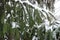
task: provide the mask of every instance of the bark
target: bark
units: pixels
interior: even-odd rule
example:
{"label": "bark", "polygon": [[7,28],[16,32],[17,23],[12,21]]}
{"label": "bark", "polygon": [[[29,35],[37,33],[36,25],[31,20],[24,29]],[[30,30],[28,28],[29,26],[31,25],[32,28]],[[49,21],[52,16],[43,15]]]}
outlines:
{"label": "bark", "polygon": [[1,21],[3,16],[4,10],[4,4],[3,0],[0,0],[0,40],[4,40],[3,28],[3,23]]}

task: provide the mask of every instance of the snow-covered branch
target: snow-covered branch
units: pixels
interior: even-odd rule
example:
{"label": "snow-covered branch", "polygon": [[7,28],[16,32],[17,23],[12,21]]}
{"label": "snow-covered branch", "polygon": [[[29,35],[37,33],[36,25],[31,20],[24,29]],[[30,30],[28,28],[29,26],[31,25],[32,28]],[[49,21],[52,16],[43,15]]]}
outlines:
{"label": "snow-covered branch", "polygon": [[18,1],[23,4],[24,3],[26,3],[36,9],[37,9],[42,12],[48,13],[55,19],[56,19],[53,14],[54,13],[46,9],[41,8],[31,3],[27,0],[28,1],[20,1],[22,0]]}

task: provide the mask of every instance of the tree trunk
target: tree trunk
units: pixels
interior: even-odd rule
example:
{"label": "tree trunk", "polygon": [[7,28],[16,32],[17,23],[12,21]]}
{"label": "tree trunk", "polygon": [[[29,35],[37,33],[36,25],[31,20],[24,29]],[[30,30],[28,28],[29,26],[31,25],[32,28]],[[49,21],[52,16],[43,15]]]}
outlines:
{"label": "tree trunk", "polygon": [[4,1],[2,0],[0,0],[0,40],[4,40],[3,29],[3,23],[1,22],[2,20],[3,15],[4,11]]}
{"label": "tree trunk", "polygon": [[12,36],[11,33],[9,33],[8,38],[8,40],[12,40]]}

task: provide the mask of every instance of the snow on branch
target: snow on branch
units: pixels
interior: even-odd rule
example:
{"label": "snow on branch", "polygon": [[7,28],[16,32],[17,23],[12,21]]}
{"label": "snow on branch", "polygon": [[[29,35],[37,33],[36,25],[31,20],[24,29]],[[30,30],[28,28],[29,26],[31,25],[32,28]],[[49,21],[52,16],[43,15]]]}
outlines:
{"label": "snow on branch", "polygon": [[26,3],[36,9],[37,9],[42,12],[48,13],[55,19],[56,19],[53,14],[54,13],[50,11],[39,7],[35,5],[34,5],[27,0],[28,1],[20,1],[22,0],[18,1],[23,4],[24,3]]}

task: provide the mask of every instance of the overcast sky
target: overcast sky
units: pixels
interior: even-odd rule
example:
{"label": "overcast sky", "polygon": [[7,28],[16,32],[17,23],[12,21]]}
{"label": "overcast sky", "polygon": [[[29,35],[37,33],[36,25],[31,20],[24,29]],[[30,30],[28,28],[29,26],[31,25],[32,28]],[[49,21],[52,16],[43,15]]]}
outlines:
{"label": "overcast sky", "polygon": [[59,16],[60,18],[60,0],[56,0],[54,5],[55,9],[55,17],[59,20],[60,20]]}

